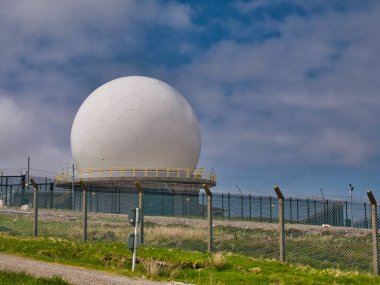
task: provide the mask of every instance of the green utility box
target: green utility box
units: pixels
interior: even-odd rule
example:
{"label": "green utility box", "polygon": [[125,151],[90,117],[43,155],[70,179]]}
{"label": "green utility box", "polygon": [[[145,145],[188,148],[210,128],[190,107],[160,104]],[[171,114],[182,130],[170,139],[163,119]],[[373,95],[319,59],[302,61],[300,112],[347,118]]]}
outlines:
{"label": "green utility box", "polygon": [[[129,250],[131,250],[133,253],[134,248],[135,234],[133,233],[132,232],[129,236],[128,240],[128,244]],[[141,236],[138,234],[137,233],[136,248],[138,248],[140,246],[141,242]]]}

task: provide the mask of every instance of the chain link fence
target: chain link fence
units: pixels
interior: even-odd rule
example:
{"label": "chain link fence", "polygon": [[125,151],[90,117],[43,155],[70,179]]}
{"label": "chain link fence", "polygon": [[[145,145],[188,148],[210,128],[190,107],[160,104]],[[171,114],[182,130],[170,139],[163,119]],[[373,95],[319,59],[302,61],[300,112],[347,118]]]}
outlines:
{"label": "chain link fence", "polygon": [[[143,239],[143,246],[173,248],[192,251],[207,251],[210,232],[208,216],[208,195],[203,191],[188,191],[153,190],[145,189],[141,199],[138,191],[124,191],[116,186],[114,189],[90,188],[85,192],[78,185],[73,191],[56,188],[48,181],[40,180],[38,184],[38,236],[55,237],[73,240],[86,240],[90,242],[126,242],[133,229],[128,222],[128,215],[131,209],[138,207],[141,201],[144,216]],[[284,201],[285,243],[285,261],[319,268],[334,268],[364,272],[373,271],[370,203],[305,199],[286,197]],[[257,258],[280,259],[280,249],[279,200],[274,196],[240,195],[224,193],[213,193],[212,198],[212,251],[238,253]],[[0,231],[13,235],[33,236],[34,230],[33,223],[34,219],[33,188],[29,187],[23,192],[12,183],[12,195],[8,195],[11,190],[9,182],[6,190],[3,182],[0,187],[3,206],[0,210]],[[85,196],[87,204],[87,212],[83,211]],[[21,211],[20,206],[26,204],[30,206]]]}

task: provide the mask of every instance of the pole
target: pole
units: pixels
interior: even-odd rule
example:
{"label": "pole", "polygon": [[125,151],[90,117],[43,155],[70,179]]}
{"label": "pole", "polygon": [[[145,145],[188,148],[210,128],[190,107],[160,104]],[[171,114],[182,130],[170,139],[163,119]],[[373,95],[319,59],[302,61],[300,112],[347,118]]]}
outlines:
{"label": "pole", "polygon": [[351,183],[350,185],[349,183],[350,191],[350,198],[351,202],[350,200],[351,206],[351,227],[353,227],[353,198],[352,196],[354,188]]}
{"label": "pole", "polygon": [[5,183],[6,184],[5,187],[5,206],[8,206],[8,197],[7,199],[8,193],[8,176],[6,176]]}
{"label": "pole", "polygon": [[25,175],[21,175],[21,202],[21,203],[19,204],[24,205],[25,201],[25,193],[26,181],[26,177]]}
{"label": "pole", "polygon": [[87,225],[88,227],[87,220],[87,187],[81,180],[80,184],[82,189],[82,203],[83,221],[83,241],[86,242],[88,237],[87,234]]}
{"label": "pole", "polygon": [[27,170],[27,181],[28,187],[29,189],[30,179],[30,158],[28,155]]}
{"label": "pole", "polygon": [[279,237],[280,245],[280,261],[284,262],[285,260],[285,233],[284,214],[284,197],[279,187],[275,185],[274,189],[276,193],[278,198],[279,210]]}
{"label": "pole", "polygon": [[71,192],[72,208],[73,211],[75,208],[75,201],[74,190],[75,192],[74,183],[74,174],[75,168],[73,163],[72,166],[72,177]]}
{"label": "pole", "polygon": [[34,233],[34,237],[37,237],[38,235],[38,186],[32,177],[30,180],[34,188],[33,204],[34,210],[34,221],[33,225]]}
{"label": "pole", "polygon": [[203,187],[208,197],[208,239],[208,252],[212,252],[213,248],[213,222],[212,203],[212,194],[207,184],[203,184]]}
{"label": "pole", "polygon": [[133,184],[135,184],[135,186],[138,190],[139,204],[139,208],[141,212],[140,214],[141,216],[141,224],[140,228],[141,236],[141,244],[144,244],[144,222],[143,199],[143,189],[141,185],[140,181],[137,181]]}
{"label": "pole", "polygon": [[52,209],[54,205],[54,192],[53,194],[54,187],[54,183],[50,183],[49,190],[50,194],[49,195],[49,205],[50,209]]}
{"label": "pole", "polygon": [[48,185],[47,179],[45,176],[45,185],[44,189],[45,187],[44,200],[44,207],[46,210],[47,206],[47,201]]}
{"label": "pole", "polygon": [[369,199],[371,203],[372,224],[372,231],[373,251],[373,265],[374,275],[379,275],[380,270],[379,249],[379,236],[378,231],[377,210],[377,202],[371,190],[370,192],[370,189],[367,193]]}
{"label": "pole", "polygon": [[13,192],[13,186],[11,183],[10,188],[10,192],[9,205],[12,206],[13,202],[13,196],[12,198]]}
{"label": "pole", "polygon": [[241,220],[245,219],[244,218],[243,205],[243,196],[241,193]]}
{"label": "pole", "polygon": [[132,267],[132,272],[134,272],[135,268],[136,259],[137,243],[137,238],[138,224],[139,212],[139,208],[136,208],[135,215],[135,219],[134,236],[134,243],[133,250]]}

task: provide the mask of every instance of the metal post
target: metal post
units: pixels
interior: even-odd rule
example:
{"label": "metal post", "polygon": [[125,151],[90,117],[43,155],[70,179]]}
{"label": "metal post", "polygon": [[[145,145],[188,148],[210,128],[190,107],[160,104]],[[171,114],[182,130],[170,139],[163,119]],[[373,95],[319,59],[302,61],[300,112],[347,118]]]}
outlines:
{"label": "metal post", "polygon": [[223,213],[222,211],[222,217],[224,218],[225,217],[224,212],[225,214],[224,205],[224,196],[222,192],[221,197],[222,209]]}
{"label": "metal post", "polygon": [[379,241],[377,213],[377,203],[372,191],[368,191],[367,194],[369,199],[371,203],[372,223],[372,230],[373,250],[373,267],[374,273],[375,275],[379,275],[380,268],[379,251]]}
{"label": "metal post", "polygon": [[317,222],[317,209],[315,208],[317,208],[315,199],[314,202],[314,223],[316,226]]}
{"label": "metal post", "polygon": [[99,195],[99,191],[97,188],[96,192],[97,190],[96,195],[96,212],[100,211],[99,210],[99,205],[98,201]]}
{"label": "metal post", "polygon": [[2,194],[3,180],[3,171],[1,171],[0,174],[0,190]]}
{"label": "metal post", "polygon": [[251,202],[252,198],[250,193],[249,195],[249,220],[253,219],[252,218],[252,207]]}
{"label": "metal post", "polygon": [[205,196],[203,192],[202,194],[202,215],[204,218],[205,214]]}
{"label": "metal post", "polygon": [[134,235],[134,244],[133,248],[132,265],[132,272],[136,271],[135,270],[136,259],[137,239],[138,224],[139,218],[139,208],[136,208],[135,214],[135,218]]}
{"label": "metal post", "polygon": [[212,194],[207,184],[203,184],[203,187],[207,195],[208,199],[208,252],[212,252],[213,248],[213,221],[212,202]]}
{"label": "metal post", "polygon": [[241,219],[242,221],[244,217],[243,208],[243,195],[241,195]]}
{"label": "metal post", "polygon": [[349,183],[350,191],[350,196],[351,208],[350,206],[351,210],[351,227],[353,227],[353,192],[354,188],[351,183],[350,185]]}
{"label": "metal post", "polygon": [[25,193],[26,181],[26,177],[27,176],[23,175],[21,177],[21,205],[24,205],[25,201]]}
{"label": "metal post", "polygon": [[44,207],[46,210],[47,206],[47,191],[48,187],[47,178],[45,178],[45,185],[44,189],[45,187],[44,200]]}
{"label": "metal post", "polygon": [[270,195],[269,200],[269,206],[270,208],[269,207],[270,213],[270,222],[272,222],[272,198]]}
{"label": "metal post", "polygon": [[28,156],[27,171],[27,182],[26,180],[27,184],[27,190],[29,190],[30,178],[30,157]]}
{"label": "metal post", "polygon": [[118,191],[119,194],[118,197],[119,195],[118,200],[118,212],[120,215],[121,211],[121,191],[119,188]]}
{"label": "metal post", "polygon": [[73,163],[72,165],[72,175],[71,192],[71,196],[72,210],[75,210],[75,195],[74,197],[75,187],[74,179],[75,167]]}
{"label": "metal post", "polygon": [[37,237],[38,235],[38,186],[34,180],[35,179],[31,178],[30,181],[32,184],[34,188],[33,204],[34,212],[34,224],[33,222],[34,236]]}
{"label": "metal post", "polygon": [[161,200],[161,216],[164,216],[164,197],[165,199],[164,195],[164,192],[162,191],[160,192]]}
{"label": "metal post", "polygon": [[228,193],[228,217],[230,221],[231,217],[231,212],[230,209],[231,211],[230,206],[230,193]]}
{"label": "metal post", "polygon": [[83,241],[86,242],[88,237],[87,232],[88,221],[87,212],[87,187],[81,180],[80,184],[82,189],[82,203],[83,221]]}
{"label": "metal post", "polygon": [[144,244],[144,216],[143,199],[143,189],[141,185],[140,181],[137,181],[134,183],[136,188],[138,189],[139,205],[140,212],[141,218],[141,224],[140,228],[141,236],[141,244]]}
{"label": "metal post", "polygon": [[184,210],[184,216],[188,215],[187,214],[186,203],[187,195],[185,190],[184,195],[184,208],[183,206]]}
{"label": "metal post", "polygon": [[276,193],[278,198],[279,210],[279,230],[280,250],[280,261],[284,262],[285,260],[285,232],[284,213],[284,197],[279,187],[275,185],[274,189]]}
{"label": "metal post", "polygon": [[324,220],[327,220],[327,224],[331,224],[330,219],[329,207],[329,203],[327,199],[326,201],[326,209],[327,211],[325,212],[326,216],[326,219]]}
{"label": "metal post", "polygon": [[10,194],[9,205],[12,206],[13,202],[13,197],[12,199],[13,191],[13,186],[11,183],[10,188]]}
{"label": "metal post", "polygon": [[50,192],[49,203],[50,208],[53,208],[53,194],[54,196],[53,191],[54,187],[54,183],[50,183],[50,189],[49,187]]}
{"label": "metal post", "polygon": [[348,219],[349,221],[348,216],[348,203],[349,202],[345,201],[345,214],[346,218],[345,221],[345,225],[346,227],[350,225],[349,224]]}
{"label": "metal post", "polygon": [[5,206],[8,206],[8,198],[7,200],[8,192],[8,176],[6,176],[5,183],[6,184],[5,187]]}

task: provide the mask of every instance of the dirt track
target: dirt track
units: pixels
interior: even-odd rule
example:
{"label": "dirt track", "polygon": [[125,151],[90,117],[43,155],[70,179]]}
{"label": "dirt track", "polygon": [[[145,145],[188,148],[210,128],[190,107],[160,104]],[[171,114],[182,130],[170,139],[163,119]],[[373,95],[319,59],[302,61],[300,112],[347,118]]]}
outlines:
{"label": "dirt track", "polygon": [[34,260],[27,258],[14,256],[10,255],[0,254],[0,271],[24,272],[30,275],[38,277],[49,277],[58,276],[70,283],[76,285],[142,285],[183,284],[178,282],[158,282],[115,275],[95,270],[91,270],[77,267],[39,261]]}

